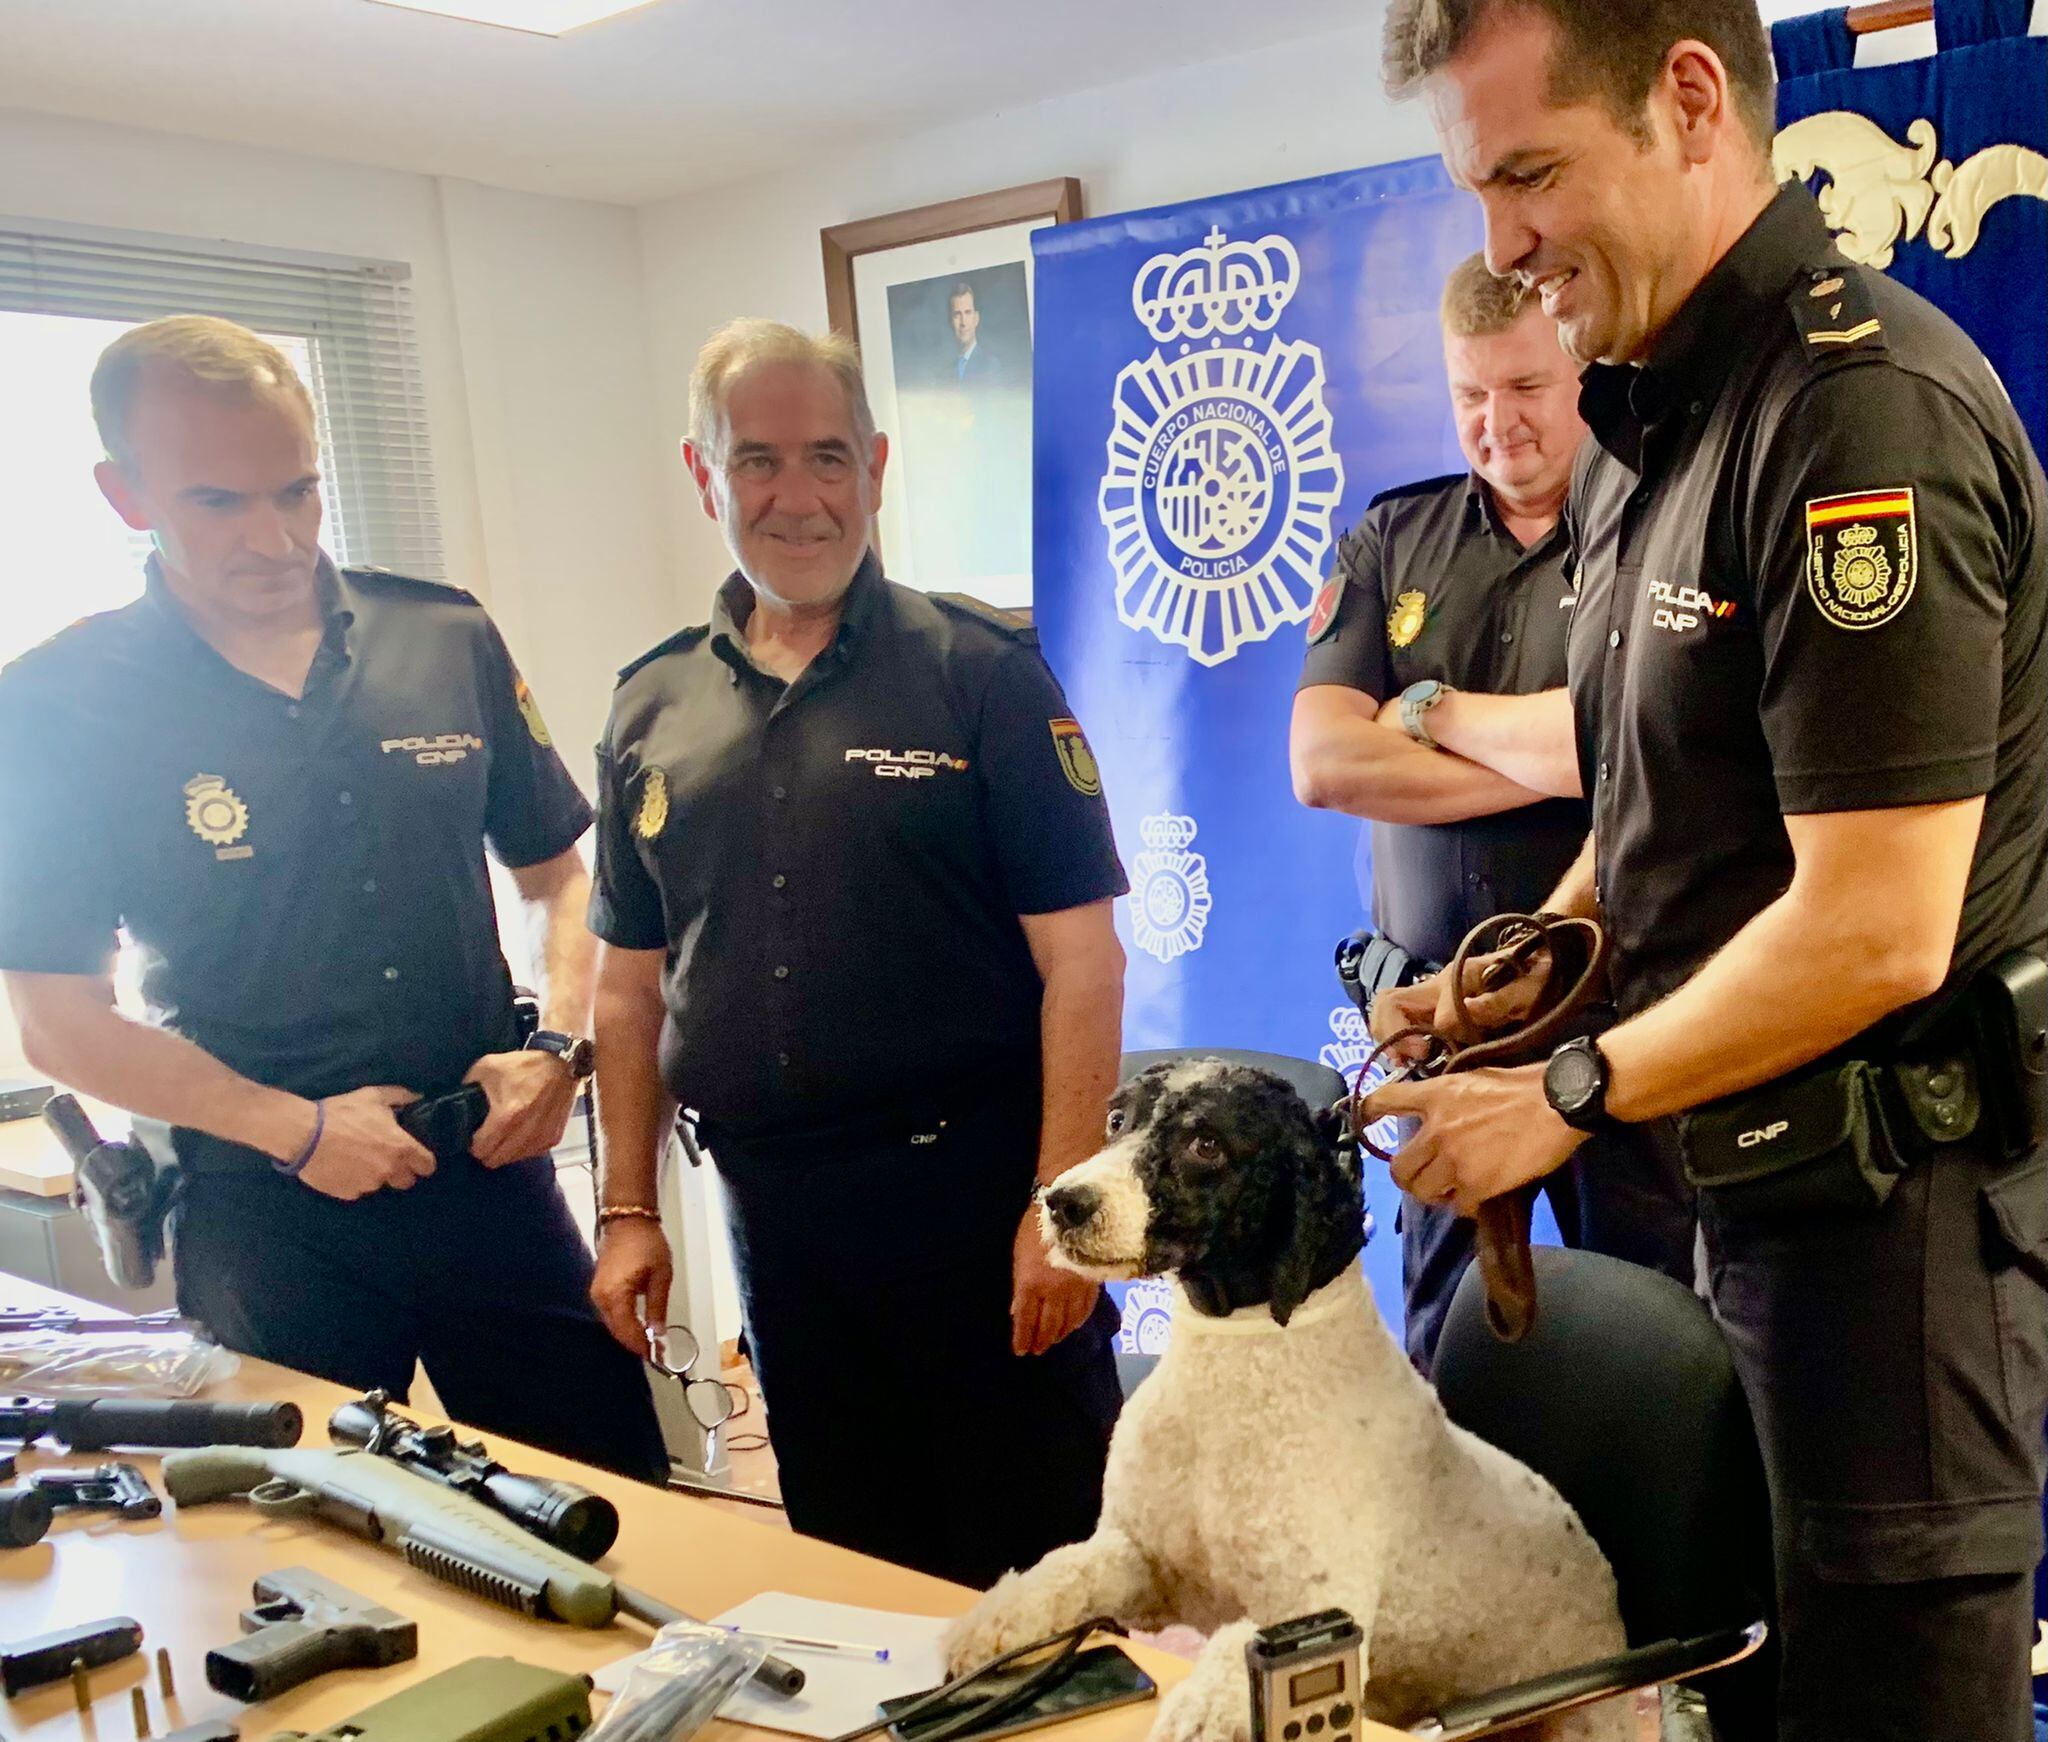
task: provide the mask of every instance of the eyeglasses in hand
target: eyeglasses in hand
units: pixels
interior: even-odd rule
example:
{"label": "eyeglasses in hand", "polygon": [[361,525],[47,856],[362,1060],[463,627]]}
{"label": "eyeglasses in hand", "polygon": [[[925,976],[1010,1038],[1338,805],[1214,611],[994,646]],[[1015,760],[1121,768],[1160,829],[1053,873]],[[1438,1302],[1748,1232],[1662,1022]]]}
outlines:
{"label": "eyeglasses in hand", "polygon": [[702,1351],[696,1336],[687,1325],[647,1326],[648,1362],[660,1372],[681,1382],[692,1415],[707,1433],[746,1411],[746,1397],[715,1377],[692,1377]]}

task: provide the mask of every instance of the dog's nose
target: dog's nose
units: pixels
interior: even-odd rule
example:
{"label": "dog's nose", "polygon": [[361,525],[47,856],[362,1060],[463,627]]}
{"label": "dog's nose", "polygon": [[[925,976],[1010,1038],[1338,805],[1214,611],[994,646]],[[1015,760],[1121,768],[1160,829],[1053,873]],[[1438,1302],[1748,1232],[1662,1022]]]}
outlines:
{"label": "dog's nose", "polygon": [[1067,1186],[1055,1189],[1046,1195],[1045,1203],[1056,1227],[1063,1230],[1072,1230],[1084,1224],[1095,1214],[1099,1200],[1097,1190],[1088,1186]]}

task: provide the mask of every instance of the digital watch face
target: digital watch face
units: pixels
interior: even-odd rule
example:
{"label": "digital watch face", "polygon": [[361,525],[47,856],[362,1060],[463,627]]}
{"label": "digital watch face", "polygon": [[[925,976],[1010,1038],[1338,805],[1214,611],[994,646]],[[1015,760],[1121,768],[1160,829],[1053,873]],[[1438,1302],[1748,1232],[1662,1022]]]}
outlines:
{"label": "digital watch face", "polygon": [[1572,1113],[1584,1110],[1599,1088],[1600,1072],[1596,1061],[1581,1049],[1574,1048],[1554,1054],[1546,1070],[1546,1080],[1554,1105],[1564,1112]]}

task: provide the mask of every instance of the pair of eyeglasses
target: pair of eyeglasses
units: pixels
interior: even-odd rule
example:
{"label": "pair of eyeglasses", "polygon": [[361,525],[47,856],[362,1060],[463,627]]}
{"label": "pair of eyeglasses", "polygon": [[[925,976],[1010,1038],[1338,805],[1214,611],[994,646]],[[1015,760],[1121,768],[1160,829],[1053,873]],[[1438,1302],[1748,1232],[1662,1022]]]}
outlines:
{"label": "pair of eyeglasses", "polygon": [[681,1382],[690,1413],[707,1433],[745,1412],[746,1398],[715,1377],[692,1376],[702,1353],[698,1339],[687,1325],[671,1324],[658,1327],[647,1326],[648,1362],[660,1372]]}

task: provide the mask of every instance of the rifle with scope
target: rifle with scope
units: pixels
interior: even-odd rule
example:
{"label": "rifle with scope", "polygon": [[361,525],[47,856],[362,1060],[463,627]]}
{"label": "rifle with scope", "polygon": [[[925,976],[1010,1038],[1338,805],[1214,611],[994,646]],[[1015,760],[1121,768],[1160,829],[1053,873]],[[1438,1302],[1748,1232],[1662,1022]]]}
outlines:
{"label": "rifle with scope", "polygon": [[[241,1497],[267,1518],[312,1515],[396,1552],[416,1569],[524,1615],[601,1629],[623,1614],[656,1628],[688,1617],[519,1528],[492,1507],[388,1459],[360,1450],[283,1450],[218,1446],[167,1454],[161,1472],[166,1490],[179,1507]],[[804,1686],[803,1670],[770,1655],[754,1676],[778,1695],[792,1696]]]}
{"label": "rifle with scope", "polygon": [[390,1409],[389,1393],[377,1389],[335,1411],[329,1422],[330,1439],[337,1445],[359,1448],[492,1507],[529,1533],[582,1560],[597,1561],[615,1544],[620,1526],[618,1511],[608,1499],[568,1482],[514,1473],[491,1457],[480,1441],[463,1442],[449,1425],[426,1427]]}

